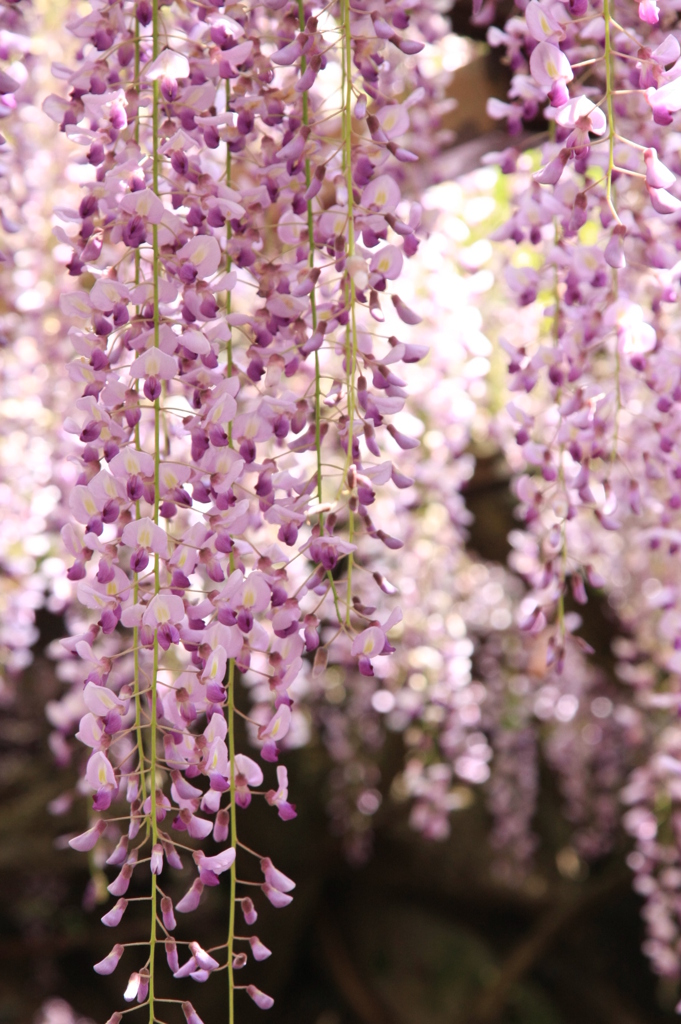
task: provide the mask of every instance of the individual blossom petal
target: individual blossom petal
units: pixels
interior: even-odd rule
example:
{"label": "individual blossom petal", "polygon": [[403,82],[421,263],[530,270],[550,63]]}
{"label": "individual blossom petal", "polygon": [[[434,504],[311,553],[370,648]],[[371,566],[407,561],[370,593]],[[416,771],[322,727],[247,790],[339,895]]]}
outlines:
{"label": "individual blossom petal", "polygon": [[166,532],[149,517],[141,517],[126,525],[120,538],[124,544],[132,548],[141,548],[147,551],[151,551],[164,558],[168,558],[168,538]]}
{"label": "individual blossom petal", "polygon": [[130,368],[130,376],[134,378],[153,378],[161,380],[170,380],[178,374],[179,366],[177,358],[164,352],[159,348],[152,348],[146,350],[143,354],[135,359]]}
{"label": "individual blossom petal", "polygon": [[379,273],[384,279],[393,280],[398,278],[402,270],[403,264],[403,256],[402,249],[395,245],[389,244],[384,246],[377,252],[373,256],[370,263],[370,269],[372,273]]}
{"label": "individual blossom petal", "polygon": [[555,15],[551,4],[537,0],[530,0],[524,12],[526,24],[533,38],[540,42],[547,41],[555,43],[561,41],[565,35],[565,30]]}
{"label": "individual blossom petal", "polygon": [[[97,685],[93,682],[88,682],[82,695],[86,706],[95,716],[105,717],[113,711],[122,714],[127,708],[127,703],[106,687]],[[76,648],[80,647],[79,643]]]}
{"label": "individual blossom petal", "polygon": [[150,224],[161,224],[165,210],[162,202],[152,189],[143,189],[138,191],[127,193],[120,202],[121,209],[130,214],[137,214]]}
{"label": "individual blossom petal", "polygon": [[106,826],[106,822],[100,819],[94,826],[85,832],[69,840],[68,844],[71,848],[80,852],[85,852],[93,849],[99,839],[105,830]]}
{"label": "individual blossom petal", "polygon": [[123,954],[124,950],[123,945],[117,943],[106,957],[102,960],[95,964],[93,968],[95,972],[101,975],[109,975],[115,970]]}
{"label": "individual blossom petal", "polygon": [[254,959],[257,961],[261,961],[266,959],[271,956],[271,952],[261,941],[257,936],[254,935],[249,937],[249,941]]}
{"label": "individual blossom petal", "polygon": [[296,817],[297,813],[294,805],[288,802],[288,779],[287,768],[280,764],[277,768],[277,775],[278,789],[268,791],[265,798],[270,805],[277,807],[279,817],[283,820],[290,820]]}
{"label": "individual blossom petal", "polygon": [[162,873],[163,865],[163,849],[161,845],[157,843],[152,847],[151,854],[150,866],[152,874],[159,875]]}
{"label": "individual blossom petal", "polygon": [[409,130],[410,124],[408,111],[402,104],[387,104],[379,109],[375,116],[385,137],[390,140],[397,138],[405,134]]}
{"label": "individual blossom petal", "polygon": [[177,253],[178,258],[191,264],[202,279],[212,276],[217,270],[220,264],[222,256],[219,244],[212,235],[198,235],[188,241]]}
{"label": "individual blossom petal", "polygon": [[556,185],[560,179],[570,156],[570,151],[564,148],[543,168],[538,172],[533,175],[534,180],[540,184],[552,185]]}
{"label": "individual blossom petal", "polygon": [[259,989],[254,985],[250,984],[246,988],[247,993],[260,1009],[270,1009],[274,1004],[274,999]]}
{"label": "individual blossom petal", "polygon": [[278,65],[285,66],[290,66],[303,55],[303,46],[301,42],[301,38],[305,41],[304,34],[299,34],[294,40],[274,52],[271,57],[272,62]]}
{"label": "individual blossom petal", "polygon": [[164,895],[161,900],[161,910],[164,927],[169,931],[175,930],[176,925],[176,921],[173,910],[173,904],[171,898]]}
{"label": "individual blossom petal", "polygon": [[626,265],[626,261],[623,250],[624,240],[626,233],[626,229],[621,225],[616,225],[604,250],[604,256],[607,263],[614,269],[623,269]]}
{"label": "individual blossom petal", "polygon": [[152,598],[143,616],[143,624],[153,629],[157,627],[168,623],[175,624],[181,622],[185,615],[185,609],[182,598],[166,592],[160,592]]}
{"label": "individual blossom petal", "polygon": [[200,879],[195,879],[187,893],[176,905],[175,909],[181,913],[188,913],[193,911],[198,907],[204,886]]}
{"label": "individual blossom petal", "polygon": [[115,927],[119,924],[128,905],[128,900],[121,898],[117,902],[112,909],[102,916],[101,921],[108,927]]}
{"label": "individual blossom petal", "polygon": [[659,8],[655,0],[640,0],[638,7],[638,13],[640,20],[654,26],[659,22]]}
{"label": "individual blossom petal", "polygon": [[646,185],[653,209],[658,213],[663,214],[669,214],[678,212],[681,208],[681,201],[663,188],[653,188],[649,185]]}
{"label": "individual blossom petal", "polygon": [[132,1002],[136,1000],[140,991],[142,980],[140,973],[134,971],[129,978],[127,986],[124,992],[123,997],[126,1002]]}
{"label": "individual blossom petal", "polygon": [[649,149],[644,150],[644,159],[646,166],[646,181],[647,185],[654,189],[668,189],[676,182],[676,175],[659,160],[656,149]]}
{"label": "individual blossom petal", "polygon": [[133,476],[141,476],[152,477],[154,472],[154,461],[152,456],[147,453],[131,447],[126,447],[117,454],[111,461],[109,465],[112,473],[115,477],[122,478]]}
{"label": "individual blossom petal", "polygon": [[362,655],[370,659],[377,656],[382,652],[385,642],[385,633],[379,626],[373,626],[367,628],[355,637],[352,644],[351,653],[355,656]]}
{"label": "individual blossom petal", "polygon": [[296,883],[282,872],[277,869],[273,864],[270,858],[264,858],[259,862],[267,883],[282,892],[290,892],[296,887]]}
{"label": "individual blossom petal", "polygon": [[286,736],[290,729],[291,723],[291,710],[287,704],[281,704],[267,724],[258,728],[258,739],[265,742],[261,755],[267,760],[276,760],[277,754],[275,744]]}
{"label": "individual blossom petal", "polygon": [[385,213],[392,213],[396,209],[401,197],[398,183],[389,175],[380,175],[370,181],[363,191],[361,198],[361,205],[367,209],[375,209]]}
{"label": "individual blossom petal", "polygon": [[577,127],[584,133],[592,133],[598,135],[605,134],[607,123],[604,113],[583,94],[570,100],[558,110],[555,116],[556,123],[564,127]]}
{"label": "individual blossom petal", "polygon": [[97,790],[107,786],[113,787],[117,784],[114,770],[107,757],[101,750],[92,754],[88,761],[85,776],[87,781],[92,788]]}
{"label": "individual blossom petal", "polygon": [[121,869],[118,876],[106,888],[112,896],[122,896],[127,892],[133,871],[133,865],[129,863],[125,863]]}
{"label": "individual blossom petal", "polygon": [[267,883],[264,883],[261,887],[263,893],[275,908],[280,909],[290,904],[294,898],[289,895],[284,893]]}
{"label": "individual blossom petal", "polygon": [[420,323],[422,318],[407,306],[398,295],[392,295],[391,299],[397,314],[404,323],[411,325],[416,325]]}
{"label": "individual blossom petal", "polygon": [[187,1024],[203,1024],[202,1020],[199,1016],[190,1002],[182,1002],[182,1010]]}
{"label": "individual blossom petal", "polygon": [[193,941],[189,943],[189,949],[197,963],[203,970],[212,971],[219,967],[219,963],[200,946],[198,942]]}
{"label": "individual blossom petal", "polygon": [[241,898],[241,907],[244,918],[247,925],[252,925],[256,922],[258,915],[252,900],[248,897]]}
{"label": "individual blossom petal", "polygon": [[230,869],[234,863],[236,856],[236,851],[233,846],[216,855],[208,857],[204,855],[202,851],[197,851],[194,855],[194,859],[201,870],[207,870],[219,875]]}
{"label": "individual blossom petal", "polygon": [[89,712],[81,718],[78,731],[75,735],[80,742],[95,749],[101,749],[103,738],[108,735],[105,732],[105,726],[101,719]]}
{"label": "individual blossom petal", "polygon": [[548,42],[540,42],[534,49],[530,57],[530,71],[536,82],[546,90],[554,106],[560,106],[568,101],[566,83],[572,80],[574,76],[569,62],[565,54],[556,46]]}
{"label": "individual blossom petal", "polygon": [[174,81],[189,78],[190,74],[190,66],[186,57],[172,50],[166,48],[146,68],[144,74],[148,81],[152,81],[162,78],[166,78]]}

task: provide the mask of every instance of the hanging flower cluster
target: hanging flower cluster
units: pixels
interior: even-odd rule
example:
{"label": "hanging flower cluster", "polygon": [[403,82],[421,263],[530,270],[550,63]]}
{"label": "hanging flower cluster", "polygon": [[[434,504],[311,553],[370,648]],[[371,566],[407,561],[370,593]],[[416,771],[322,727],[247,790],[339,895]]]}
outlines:
{"label": "hanging flower cluster", "polygon": [[[550,128],[538,171],[522,179],[512,217],[497,236],[516,243],[505,278],[519,308],[534,309],[535,342],[527,344],[528,332],[506,332],[513,397],[509,410],[517,447],[507,449],[518,475],[516,487],[527,531],[514,537],[513,563],[533,588],[520,607],[520,626],[531,634],[551,633],[547,661],[561,671],[572,631],[582,620],[566,613],[565,598],[584,606],[590,590],[605,588],[629,635],[617,672],[625,685],[633,686],[632,703],[646,713],[655,738],[650,764],[635,775],[624,801],[637,805],[624,818],[640,849],[631,864],[642,880],[636,885],[647,898],[648,952],[658,973],[676,975],[680,952],[678,840],[671,836],[678,797],[671,781],[677,741],[664,727],[662,709],[678,707],[678,597],[676,579],[679,516],[678,409],[680,372],[677,303],[681,244],[677,175],[680,171],[674,126],[679,109],[681,38],[674,9],[667,5],[531,1],[503,27],[489,29],[490,44],[506,47],[513,74],[508,103],[491,101],[491,115],[506,118],[512,131],[542,113]],[[511,148],[499,156],[506,172],[515,170],[519,153]]]}
{"label": "hanging flower cluster", "polygon": [[[174,977],[201,981],[226,968],[229,979],[229,1020],[234,1020],[234,991],[243,988],[262,1009],[273,1002],[253,984],[239,984],[234,971],[271,954],[256,936],[237,935],[237,903],[248,927],[258,918],[251,885],[278,909],[291,902],[294,882],[238,839],[237,820],[253,799],[262,796],[284,822],[296,816],[284,765],[271,768],[295,719],[291,687],[308,658],[320,673],[338,646],[367,678],[392,648],[387,635],[400,610],[379,616],[357,593],[395,593],[371,561],[375,542],[389,550],[401,545],[375,522],[372,511],[378,487],[411,485],[393,457],[416,443],[390,423],[406,398],[404,367],[421,360],[427,347],[401,341],[383,328],[388,310],[405,325],[420,319],[394,287],[404,263],[419,247],[420,207],[403,199],[400,187],[420,149],[409,111],[426,90],[408,96],[402,64],[443,28],[425,6],[409,17],[398,4],[324,8],[284,1],[267,5],[185,6],[140,2],[101,4],[69,25],[79,42],[78,67],[55,66],[67,93],[48,97],[43,107],[92,167],[77,209],[60,209],[59,242],[70,247],[69,273],[84,283],[61,298],[76,356],[69,375],[83,390],[64,426],[81,441],[80,474],[69,496],[73,521],[62,532],[73,562],[67,573],[85,610],[65,646],[74,658],[72,676],[85,686],[58,719],[63,732],[79,717],[77,738],[90,749],[84,777],[97,817],[70,845],[85,852],[102,843],[117,874],[107,888],[117,901],[102,920],[113,928],[125,914],[133,874],[149,872],[150,936],[146,953],[118,942],[94,970],[109,975],[124,956],[133,968],[123,998],[159,1017],[161,1003],[180,1001],[159,994],[156,971],[161,944]],[[196,910],[203,892],[230,873],[230,915],[227,942],[215,950],[175,938],[176,916]],[[197,876],[176,906],[162,887],[164,870],[181,867],[191,853]],[[255,718],[237,706],[235,685],[242,673],[260,681]],[[248,718],[264,765],[235,747],[235,719]],[[240,866],[255,856],[263,882],[248,881]],[[189,1024],[200,1020],[190,1002],[181,1005]],[[389,437],[393,458],[382,455]]]}
{"label": "hanging flower cluster", "polygon": [[[62,497],[68,488],[69,468],[65,460],[71,447],[60,438],[60,427],[70,402],[66,364],[72,353],[61,335],[54,262],[45,255],[55,255],[50,222],[54,190],[62,183],[66,147],[54,142],[50,124],[34,112],[45,93],[45,80],[53,78],[38,54],[38,15],[24,3],[0,3],[0,285],[3,300],[0,312],[0,521],[0,703],[10,703],[18,675],[31,661],[31,648],[38,638],[34,612],[46,602],[51,613],[58,613],[71,595],[60,550],[58,529],[63,521]],[[58,41],[52,55],[60,56]]]}

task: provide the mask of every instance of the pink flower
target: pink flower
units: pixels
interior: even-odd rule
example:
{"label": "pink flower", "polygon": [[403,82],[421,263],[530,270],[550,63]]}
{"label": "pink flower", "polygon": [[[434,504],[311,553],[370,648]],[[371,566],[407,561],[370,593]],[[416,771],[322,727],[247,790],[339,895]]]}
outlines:
{"label": "pink flower", "polygon": [[291,723],[291,710],[287,704],[281,704],[274,715],[266,725],[259,727],[258,732],[258,740],[265,741],[260,755],[266,760],[271,761],[277,761],[277,752],[276,743],[284,738],[289,731]]}
{"label": "pink flower", "polygon": [[570,127],[574,129],[569,135],[565,143],[565,147],[574,147],[578,149],[589,144],[589,134],[603,135],[607,127],[606,118],[602,111],[585,96],[581,95],[570,100],[558,109],[555,115],[556,123],[564,127]]}
{"label": "pink flower", "polygon": [[266,799],[270,806],[277,807],[279,817],[283,820],[290,820],[296,817],[297,813],[294,805],[288,802],[288,781],[287,768],[280,764],[277,768],[277,774],[278,790],[269,790],[266,794]]}
{"label": "pink flower", "polygon": [[640,20],[654,26],[659,22],[659,9],[656,0],[640,0],[638,7],[638,13]]}
{"label": "pink flower", "polygon": [[187,913],[193,911],[198,907],[204,886],[200,879],[195,879],[187,893],[176,905],[175,909],[181,913]]}
{"label": "pink flower", "polygon": [[370,264],[370,271],[374,274],[380,275],[380,277],[389,280],[393,280],[398,278],[403,268],[403,258],[402,249],[392,244],[388,244],[379,249],[372,257]]}
{"label": "pink flower", "polygon": [[117,943],[106,957],[94,965],[94,970],[101,975],[107,975],[113,973],[117,966],[123,954],[124,950],[123,945]]}
{"label": "pink flower", "polygon": [[358,663],[360,671],[363,675],[372,676],[373,672],[371,665],[371,660],[378,656],[389,653],[394,650],[387,640],[387,632],[402,619],[402,613],[400,609],[395,609],[382,626],[376,622],[355,637],[352,644],[351,653],[359,659]]}
{"label": "pink flower", "polygon": [[251,984],[246,987],[247,993],[260,1009],[270,1009],[274,1004],[274,999],[260,990],[255,986]]}
{"label": "pink flower", "polygon": [[149,561],[148,552],[153,552],[163,558],[168,558],[168,538],[164,530],[153,522],[149,517],[143,517],[127,524],[123,531],[121,539],[124,544],[134,549],[131,559],[131,568],[138,573],[143,571],[147,566]]}
{"label": "pink flower", "polygon": [[653,207],[656,212],[662,214],[669,214],[678,212],[681,208],[681,201],[663,188],[653,188],[647,184],[648,193]]}
{"label": "pink flower", "polygon": [[553,106],[560,107],[569,100],[566,84],[574,78],[569,61],[563,52],[551,42],[542,41],[534,49],[530,57],[530,70],[536,82],[545,88]]}
{"label": "pink flower", "polygon": [[403,104],[390,104],[380,108],[377,112],[376,117],[386,141],[398,138],[409,131],[410,123],[408,111]]}
{"label": "pink flower", "polygon": [[121,209],[132,215],[137,214],[150,224],[158,224],[162,221],[165,210],[161,201],[151,188],[132,192],[123,196],[120,205]]}
{"label": "pink flower", "polygon": [[170,49],[165,49],[145,69],[144,74],[148,81],[159,79],[168,79],[175,82],[179,79],[187,79],[190,75],[190,66],[186,57]]}
{"label": "pink flower", "polygon": [[217,875],[219,875],[230,869],[234,863],[236,856],[236,851],[234,847],[231,847],[213,856],[205,856],[202,851],[198,851],[194,854],[194,858],[201,872],[202,871],[209,871]]}
{"label": "pink flower", "polygon": [[646,166],[646,181],[647,185],[654,189],[668,189],[675,183],[676,177],[659,159],[657,155],[657,150],[648,148],[644,152],[644,159]]}
{"label": "pink flower", "polygon": [[235,781],[236,803],[244,809],[250,805],[252,797],[249,787],[257,787],[261,785],[264,777],[262,771],[257,763],[245,755],[238,753],[235,757]]}
{"label": "pink flower", "polygon": [[377,210],[383,213],[392,213],[396,209],[401,197],[398,183],[389,175],[379,175],[370,182],[362,192],[361,205],[368,210]]}
{"label": "pink flower", "polygon": [[100,819],[94,826],[85,832],[69,840],[68,845],[73,849],[83,852],[93,849],[99,839],[105,830],[106,826],[106,822]]}
{"label": "pink flower", "polygon": [[524,12],[527,26],[533,38],[541,42],[546,41],[553,43],[558,43],[565,37],[565,31],[558,18],[555,5],[537,0],[530,0]]}
{"label": "pink flower", "polygon": [[163,380],[170,380],[178,374],[179,366],[177,358],[164,352],[159,348],[150,348],[134,360],[130,368],[130,375],[134,378],[151,378]]}
{"label": "pink flower", "polygon": [[102,916],[101,921],[108,927],[115,927],[119,924],[128,905],[128,900],[121,898],[116,903],[112,909]]}
{"label": "pink flower", "polygon": [[87,782],[96,793],[94,804],[95,810],[107,810],[117,792],[118,787],[114,770],[106,756],[102,751],[95,751],[88,760],[85,777]]}
{"label": "pink flower", "polygon": [[198,235],[188,241],[177,253],[179,259],[188,263],[193,267],[200,278],[206,278],[211,276],[217,271],[221,261],[221,251],[217,240],[211,235]]}

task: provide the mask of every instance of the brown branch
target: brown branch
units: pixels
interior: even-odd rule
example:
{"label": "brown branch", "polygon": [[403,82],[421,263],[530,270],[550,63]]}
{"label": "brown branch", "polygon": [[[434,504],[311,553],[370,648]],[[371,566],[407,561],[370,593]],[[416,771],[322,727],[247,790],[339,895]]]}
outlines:
{"label": "brown branch", "polygon": [[328,908],[323,906],[315,924],[321,952],[332,979],[344,1000],[364,1024],[401,1024],[393,1011],[387,1007],[364,979],[353,960],[337,924]]}
{"label": "brown branch", "polygon": [[512,988],[541,960],[566,925],[624,883],[629,884],[629,875],[619,871],[595,884],[580,895],[564,898],[540,916],[533,928],[512,950],[504,962],[496,980],[482,995],[474,1013],[475,1024],[494,1024],[502,1015]]}

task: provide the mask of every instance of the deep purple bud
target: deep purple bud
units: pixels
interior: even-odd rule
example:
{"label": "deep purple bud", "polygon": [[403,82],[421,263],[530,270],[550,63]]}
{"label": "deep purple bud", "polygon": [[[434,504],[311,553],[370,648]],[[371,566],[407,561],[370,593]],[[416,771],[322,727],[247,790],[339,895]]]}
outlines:
{"label": "deep purple bud", "polygon": [[213,829],[213,838],[218,843],[222,843],[226,842],[229,836],[229,810],[225,809],[220,809],[217,814],[215,823]]}
{"label": "deep purple bud", "polygon": [[241,900],[241,907],[244,918],[247,925],[253,925],[257,920],[258,916],[251,898],[246,897]]}
{"label": "deep purple bud", "polygon": [[164,76],[160,80],[160,91],[163,98],[167,102],[172,102],[177,98],[179,91],[177,80]]}
{"label": "deep purple bud", "polygon": [[138,0],[136,7],[136,15],[137,19],[144,28],[151,23],[153,15],[152,4],[147,0]]}
{"label": "deep purple bud", "polygon": [[145,380],[143,391],[149,401],[153,402],[161,396],[162,392],[162,386],[160,381],[157,377],[151,376]]}
{"label": "deep purple bud", "polygon": [[124,227],[122,231],[122,241],[129,247],[134,248],[138,247],[146,241],[146,228],[143,219],[135,213]]}
{"label": "deep purple bud", "polygon": [[146,568],[149,563],[149,556],[146,550],[142,548],[138,548],[132,555],[130,561],[130,567],[133,572],[138,573],[142,572]]}
{"label": "deep purple bud", "polygon": [[97,166],[103,162],[104,158],[104,149],[102,143],[98,142],[93,142],[88,152],[87,156],[88,162],[95,166]]}
{"label": "deep purple bud", "polygon": [[102,521],[105,523],[114,523],[118,518],[120,511],[118,503],[111,498],[104,506],[102,513]]}

